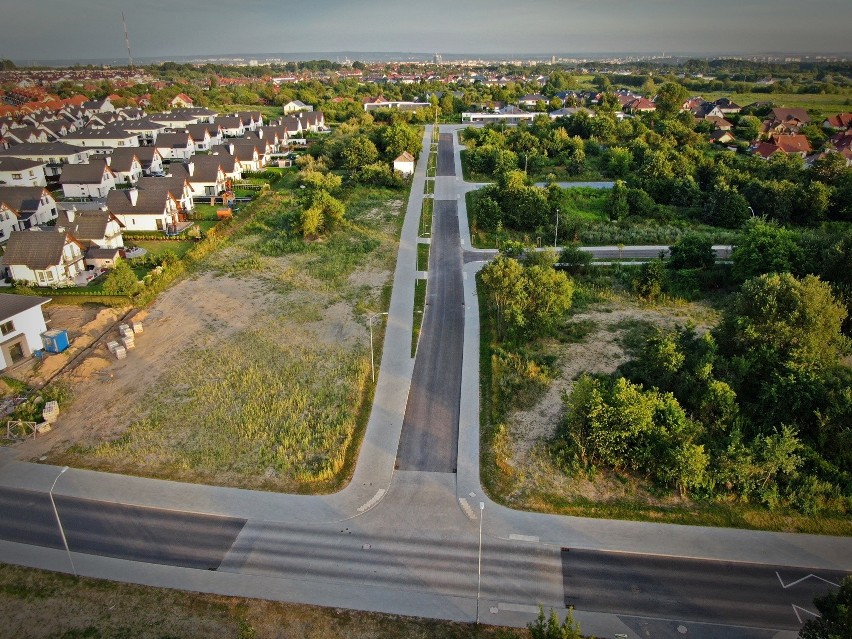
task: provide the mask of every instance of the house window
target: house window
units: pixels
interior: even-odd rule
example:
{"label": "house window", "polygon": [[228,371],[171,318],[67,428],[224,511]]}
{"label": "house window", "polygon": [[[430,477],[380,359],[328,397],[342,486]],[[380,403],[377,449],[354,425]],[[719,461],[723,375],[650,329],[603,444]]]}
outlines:
{"label": "house window", "polygon": [[1,324],[0,325],[0,333],[5,336],[11,334],[15,329],[14,324],[12,320],[10,320]]}
{"label": "house window", "polygon": [[18,180],[22,179],[22,174],[20,173],[13,173],[12,175],[12,179]]}

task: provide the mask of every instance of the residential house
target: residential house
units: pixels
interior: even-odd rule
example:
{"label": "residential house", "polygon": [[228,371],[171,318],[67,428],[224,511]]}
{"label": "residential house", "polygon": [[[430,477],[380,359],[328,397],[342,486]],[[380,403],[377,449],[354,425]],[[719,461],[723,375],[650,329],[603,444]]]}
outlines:
{"label": "residential house", "polygon": [[643,97],[638,97],[629,101],[624,107],[624,111],[630,113],[640,113],[653,112],[657,109],[655,103]]}
{"label": "residential house", "polygon": [[393,170],[400,173],[405,176],[412,175],[415,171],[415,157],[405,150],[401,155],[394,159],[393,164]]}
{"label": "residential house", "polygon": [[58,137],[46,129],[39,126],[26,126],[9,129],[4,136],[9,145],[40,143],[46,143],[56,141]]}
{"label": "residential house", "polygon": [[26,295],[0,294],[0,368],[6,369],[27,359],[35,352],[44,348],[41,336],[47,329],[46,323],[42,307],[49,302],[51,298]]}
{"label": "residential house", "polygon": [[778,146],[781,151],[787,154],[797,154],[804,158],[812,149],[807,137],[802,134],[795,134],[791,135],[774,135],[770,136],[769,142]]}
{"label": "residential house", "polygon": [[227,143],[232,149],[232,153],[236,150],[243,151],[237,154],[242,158],[247,158],[251,157],[251,168],[244,164],[244,170],[253,171],[260,171],[267,163],[267,157],[277,151],[274,140],[258,138],[256,134],[247,134],[247,137],[241,138],[228,139]]}
{"label": "residential house", "polygon": [[582,112],[591,117],[595,117],[595,113],[583,107],[565,107],[549,112],[549,117],[553,120],[563,117],[572,117]]}
{"label": "residential house", "polygon": [[719,107],[713,103],[705,102],[690,109],[690,110],[694,117],[698,120],[706,119],[711,117],[722,118],[724,117],[723,113]]}
{"label": "residential house", "polygon": [[325,129],[324,113],[320,111],[311,111],[309,112],[299,112],[296,116],[301,123],[301,125],[304,130],[315,132]]}
{"label": "residential house", "polygon": [[101,100],[86,101],[82,103],[81,107],[87,117],[91,117],[97,113],[114,112],[115,108],[110,99],[108,97]]}
{"label": "residential house", "polygon": [[212,148],[210,156],[218,158],[218,162],[224,174],[226,181],[230,182],[242,179],[242,167],[240,162],[236,155],[233,155],[227,147],[221,145]]}
{"label": "residential house", "polygon": [[187,130],[192,138],[196,151],[208,151],[213,145],[221,144],[223,137],[222,129],[220,126],[204,122],[187,126]]}
{"label": "residential house", "polygon": [[160,113],[149,115],[147,119],[151,122],[163,125],[167,130],[172,131],[181,130],[192,124],[197,124],[199,121],[199,117],[183,110],[166,113]]}
{"label": "residential house", "polygon": [[170,133],[161,133],[158,137],[155,145],[164,160],[169,161],[186,161],[195,153],[196,149],[191,135],[188,131],[184,130],[180,132]]}
{"label": "residential house", "polygon": [[79,211],[72,209],[61,212],[57,221],[56,230],[62,233],[69,232],[85,247],[84,257],[87,269],[100,269],[114,267],[120,257],[124,247],[122,231],[124,226],[118,218],[109,211],[104,209],[87,211]]}
{"label": "residential house", "polygon": [[245,129],[242,118],[235,116],[219,116],[214,119],[213,124],[218,125],[221,129],[223,137],[238,137],[245,134]]}
{"label": "residential house", "polygon": [[216,153],[232,155],[235,159],[235,167],[239,166],[240,173],[245,172],[252,172],[259,171],[262,166],[262,158],[256,146],[249,142],[248,144],[242,143],[232,144],[230,140],[226,140],[225,144],[213,148],[212,151]]}
{"label": "residential house", "polygon": [[96,153],[107,153],[112,149],[126,147],[139,147],[138,135],[116,126],[102,129],[85,129],[70,133],[63,139],[66,143],[91,149]]}
{"label": "residential house", "polygon": [[170,168],[172,176],[185,179],[191,187],[193,198],[203,198],[214,197],[226,190],[226,178],[220,162],[220,157],[211,155],[194,155],[187,164],[172,164]]}
{"label": "residential house", "polygon": [[143,176],[159,175],[164,172],[163,158],[158,149],[152,146],[146,146],[132,149],[117,149],[112,152],[113,162],[118,154],[119,159],[128,156],[137,158],[141,165]]}
{"label": "residential house", "polygon": [[263,126],[263,115],[258,111],[248,111],[244,112],[239,112],[234,115],[240,118],[246,131],[256,131],[258,127]]}
{"label": "residential house", "polygon": [[116,176],[106,159],[93,158],[88,164],[82,164],[66,165],[63,170],[59,181],[62,186],[65,198],[85,198],[98,199],[106,197],[107,193],[116,187]]}
{"label": "residential house", "polygon": [[151,187],[143,190],[136,188],[112,191],[108,194],[106,203],[108,210],[114,214],[121,222],[127,231],[156,231],[169,232],[177,230],[178,226],[185,218],[177,199],[170,193],[167,186],[159,189]]}
{"label": "residential house", "polygon": [[[19,219],[15,211],[13,210],[0,199],[0,242],[6,242],[11,233],[20,229]],[[20,187],[8,187],[11,188],[22,188]]]}
{"label": "residential house", "polygon": [[822,127],[836,131],[842,131],[852,129],[852,113],[838,113],[838,114],[830,116],[823,121]]}
{"label": "residential house", "polygon": [[714,116],[709,116],[703,119],[713,124],[714,130],[729,131],[733,129],[733,124],[729,121],[722,117]]}
{"label": "residential house", "polygon": [[714,101],[714,103],[724,115],[732,114],[736,114],[740,112],[742,108],[741,106],[734,102],[729,98],[724,97],[718,99]]}
{"label": "residential house", "polygon": [[313,111],[313,106],[306,104],[299,100],[292,100],[283,106],[283,114],[289,114],[294,113],[302,111]]}
{"label": "residential house", "polygon": [[6,156],[0,156],[0,185],[17,186],[39,186],[43,187],[47,185],[45,170],[45,163],[40,161]]}
{"label": "residential house", "polygon": [[761,132],[768,136],[774,134],[796,134],[800,132],[802,128],[810,123],[810,116],[804,108],[775,108],[771,110],[768,118],[764,121],[761,128]]}
{"label": "residential house", "polygon": [[[57,218],[57,203],[50,191],[42,187],[16,187],[0,186],[0,202],[12,212],[17,221],[17,230],[23,230],[31,227],[49,223]],[[0,241],[5,241],[10,231],[15,229],[10,228],[10,220],[6,218],[4,227],[5,231],[0,237]]]}
{"label": "residential house", "polygon": [[715,129],[710,135],[710,142],[715,143],[726,145],[736,141],[735,137],[731,131],[726,129]]}
{"label": "residential house", "polygon": [[73,286],[75,277],[85,271],[84,255],[85,247],[69,233],[63,233],[32,231],[13,231],[6,244],[6,249],[0,264],[6,267],[7,276],[14,280],[24,281],[37,286]]}
{"label": "residential house", "polygon": [[88,162],[91,151],[83,148],[70,145],[63,142],[55,142],[44,144],[22,144],[0,152],[0,159],[4,156],[36,161],[43,163],[46,180],[58,180],[63,166],[67,164],[76,164]]}
{"label": "residential house", "polygon": [[776,145],[765,141],[759,141],[751,146],[749,150],[755,155],[767,160],[776,153],[782,152],[780,148]]}
{"label": "residential house", "polygon": [[541,94],[528,94],[521,97],[518,102],[518,106],[524,108],[535,108],[538,102],[543,102],[546,106],[550,100],[547,97]]}
{"label": "residential house", "polygon": [[124,149],[116,149],[111,155],[106,156],[106,160],[115,177],[116,184],[128,184],[135,185],[143,175],[143,168],[135,149],[129,148]]}
{"label": "residential house", "polygon": [[155,144],[159,133],[165,130],[166,126],[161,123],[154,122],[146,118],[122,123],[122,129],[137,136],[139,142],[139,146],[150,146]]}
{"label": "residential house", "polygon": [[194,118],[196,123],[203,123],[212,124],[215,117],[219,115],[218,112],[202,107],[191,107],[193,108],[174,109],[170,112],[174,115],[189,116]]}
{"label": "residential house", "polygon": [[178,174],[170,174],[169,176],[163,177],[142,177],[137,185],[140,190],[152,189],[159,190],[165,189],[172,194],[178,203],[181,213],[190,212],[194,210],[194,195],[191,187],[184,175]]}
{"label": "residential house", "polygon": [[169,102],[169,106],[173,108],[189,108],[194,106],[194,102],[192,98],[183,93],[179,93]]}

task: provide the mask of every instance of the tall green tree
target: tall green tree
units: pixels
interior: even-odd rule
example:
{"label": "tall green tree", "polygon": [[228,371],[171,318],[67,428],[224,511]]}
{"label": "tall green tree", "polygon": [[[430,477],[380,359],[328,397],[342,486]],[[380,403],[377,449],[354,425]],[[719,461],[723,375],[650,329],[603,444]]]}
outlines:
{"label": "tall green tree", "polygon": [[814,605],[820,614],[820,618],[808,618],[799,634],[799,639],[852,639],[852,576],[848,576],[842,581],[839,589],[830,591],[823,596],[819,596],[814,599]]}

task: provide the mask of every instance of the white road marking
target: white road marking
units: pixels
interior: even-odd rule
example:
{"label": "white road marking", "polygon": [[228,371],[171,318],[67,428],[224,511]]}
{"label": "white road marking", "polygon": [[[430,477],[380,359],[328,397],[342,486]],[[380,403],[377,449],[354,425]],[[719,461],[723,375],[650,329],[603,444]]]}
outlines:
{"label": "white road marking", "polygon": [[836,583],[813,574],[809,574],[799,579],[789,583],[790,584],[785,584],[779,574],[776,570],[776,574],[781,584],[782,588],[787,589],[804,581],[807,579],[812,577],[839,588],[841,586]]}
{"label": "white road marking", "polygon": [[472,520],[476,520],[476,516],[473,510],[468,502],[465,498],[459,498],[459,502],[462,509],[468,517]]}
{"label": "white road marking", "polygon": [[366,503],[357,509],[361,513],[365,512],[377,504],[382,498],[386,491],[385,489],[379,489],[375,495]]}
{"label": "white road marking", "polygon": [[819,614],[806,609],[795,605],[796,604],[791,604],[798,621],[800,624],[804,622],[803,621],[799,613],[799,611],[806,613],[813,616],[817,618],[821,617]]}
{"label": "white road marking", "polygon": [[540,541],[539,537],[535,536],[516,534],[510,534],[509,537],[510,540],[521,541],[532,542],[536,543]]}

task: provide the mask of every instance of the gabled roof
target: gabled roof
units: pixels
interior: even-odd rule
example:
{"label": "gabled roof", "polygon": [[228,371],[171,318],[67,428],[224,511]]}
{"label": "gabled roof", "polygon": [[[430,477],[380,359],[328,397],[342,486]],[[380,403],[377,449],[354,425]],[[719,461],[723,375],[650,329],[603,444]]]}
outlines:
{"label": "gabled roof", "polygon": [[26,295],[4,294],[0,294],[0,321],[4,321],[16,315],[35,307],[41,306],[51,301],[51,298]]}
{"label": "gabled roof", "polygon": [[780,148],[777,145],[762,141],[751,147],[753,153],[767,159],[778,152],[782,152]]}
{"label": "gabled roof", "polygon": [[796,121],[802,124],[808,124],[810,121],[810,116],[805,108],[773,108],[770,114],[773,120],[780,122],[787,122]]}
{"label": "gabled roof", "polygon": [[838,113],[838,114],[827,117],[825,121],[830,127],[838,129],[846,129],[852,127],[852,113]]}
{"label": "gabled roof", "polygon": [[67,164],[63,166],[59,182],[62,184],[101,184],[103,180],[104,174],[106,171],[114,176],[114,174],[104,159],[92,159],[89,163],[75,164]]}
{"label": "gabled roof", "polygon": [[771,141],[786,153],[809,153],[812,149],[810,144],[806,136],[801,134],[793,135],[780,135],[772,136]]}
{"label": "gabled roof", "polygon": [[112,154],[113,159],[122,155],[135,155],[139,160],[142,165],[143,169],[149,169],[155,157],[159,156],[162,162],[162,154],[153,146],[144,146],[140,147],[135,147],[120,149],[115,149]]}
{"label": "gabled roof", "polygon": [[139,147],[125,147],[120,149],[116,149],[110,156],[110,168],[115,172],[120,172],[125,173],[131,171],[134,159],[139,163],[141,168],[141,163],[136,152]]}
{"label": "gabled roof", "polygon": [[130,214],[143,215],[147,214],[160,215],[164,213],[168,199],[178,200],[170,194],[167,188],[160,189],[150,188],[143,190],[137,190],[136,196],[137,200],[135,207],[131,199],[133,189],[121,190],[112,190],[107,194],[106,204],[107,208],[116,215]]}
{"label": "gabled roof", "polygon": [[41,203],[41,199],[46,195],[53,199],[49,192],[42,187],[6,186],[0,186],[0,203],[2,203],[17,213],[20,217],[25,219],[37,211]]}
{"label": "gabled roof", "polygon": [[203,141],[205,138],[205,134],[212,136],[216,135],[220,127],[216,124],[204,123],[199,123],[197,124],[192,124],[187,126],[186,129],[194,141]]}
{"label": "gabled roof", "polygon": [[34,231],[13,231],[8,238],[6,245],[6,251],[1,262],[5,265],[21,265],[26,266],[33,270],[43,270],[61,263],[64,248],[67,243],[72,242],[78,243],[82,252],[86,248],[69,233],[58,233]]}
{"label": "gabled roof", "polygon": [[43,157],[48,156],[57,157],[68,156],[84,152],[89,152],[89,149],[68,144],[64,142],[51,142],[47,143],[27,143],[16,146],[7,150],[0,150],[0,156],[19,157]]}
{"label": "gabled roof", "polygon": [[121,227],[125,227],[110,210],[76,210],[73,215],[73,221],[69,219],[68,211],[60,210],[56,223],[57,230],[64,229],[80,241],[93,240],[100,240],[104,238],[110,221],[116,221]]}
{"label": "gabled roof", "polygon": [[14,157],[0,157],[0,171],[25,171],[40,166],[44,166],[45,162]]}
{"label": "gabled roof", "polygon": [[158,136],[155,145],[158,148],[163,148],[184,149],[190,146],[192,139],[189,133],[185,131],[181,132],[171,133],[163,133]]}
{"label": "gabled roof", "polygon": [[405,151],[393,160],[395,162],[414,162],[415,159],[409,152]]}
{"label": "gabled roof", "polygon": [[216,183],[219,177],[219,172],[221,169],[220,156],[204,155],[194,155],[191,159],[193,173],[190,176],[188,164],[172,164],[170,167],[171,173],[174,177],[185,179],[191,183]]}

